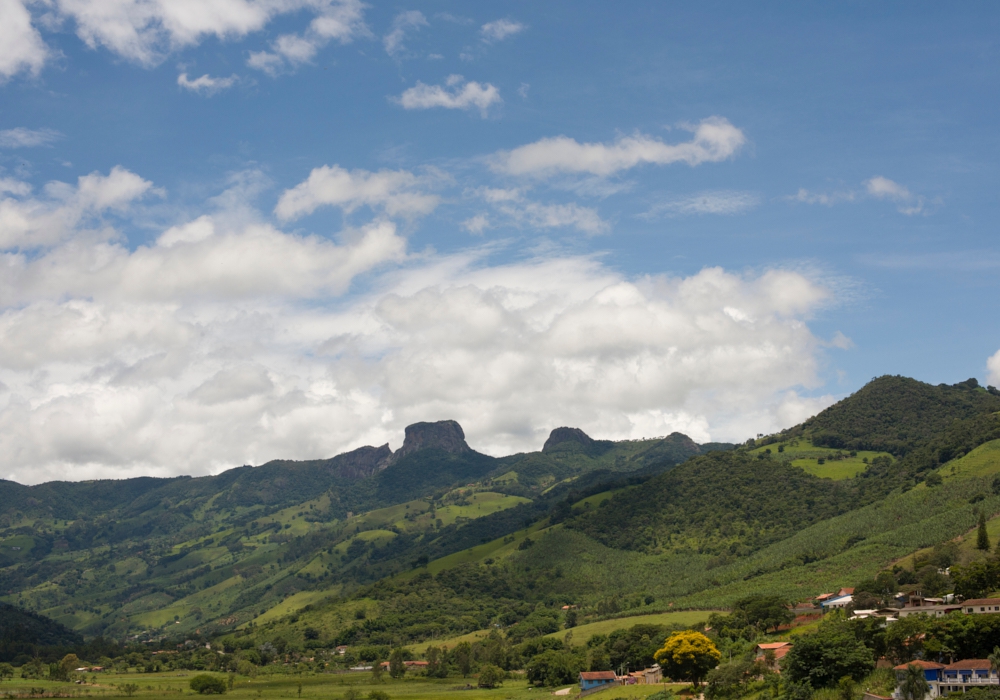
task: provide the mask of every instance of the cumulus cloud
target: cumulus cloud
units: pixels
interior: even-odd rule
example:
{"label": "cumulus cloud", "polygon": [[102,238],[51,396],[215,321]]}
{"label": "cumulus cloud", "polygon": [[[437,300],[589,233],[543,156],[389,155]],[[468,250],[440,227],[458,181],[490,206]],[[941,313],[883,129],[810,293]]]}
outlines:
{"label": "cumulus cloud", "polygon": [[691,140],[675,144],[670,144],[643,134],[620,138],[611,144],[597,143],[581,143],[565,136],[548,138],[494,155],[490,163],[497,172],[512,175],[545,176],[563,173],[607,176],[644,164],[665,165],[680,162],[693,166],[706,162],[718,162],[734,156],[747,141],[742,131],[723,118],[711,117],[688,129],[694,134]]}
{"label": "cumulus cloud", "polygon": [[[147,66],[155,66],[172,52],[198,44],[208,36],[223,40],[238,39],[262,29],[278,15],[305,10],[314,14],[309,27],[299,40],[308,45],[313,53],[332,39],[345,43],[358,36],[371,35],[363,19],[364,3],[360,0],[204,0],[198,2],[180,2],[168,0],[54,0],[45,3],[48,21],[54,25],[66,22],[73,26],[78,37],[91,48],[102,47],[130,61]],[[38,73],[50,53],[36,28],[23,0],[0,0],[0,80],[23,71]],[[251,59],[251,65],[265,63],[268,55],[278,62],[306,60],[302,46],[296,46],[295,35],[283,35],[272,46],[274,53],[260,52],[265,58]]]}
{"label": "cumulus cloud", "polygon": [[922,213],[924,209],[924,201],[922,197],[916,196],[906,187],[896,182],[881,176],[875,176],[864,183],[867,193],[874,198],[888,200],[897,204],[899,212],[908,215],[912,215]]}
{"label": "cumulus cloud", "polygon": [[51,129],[40,129],[34,130],[21,127],[10,129],[0,131],[0,148],[23,148],[47,145],[61,137],[60,133]]}
{"label": "cumulus cloud", "polygon": [[999,350],[987,360],[988,379],[988,383],[995,386],[1000,384],[1000,350]]}
{"label": "cumulus cloud", "polygon": [[189,79],[187,73],[183,72],[177,77],[177,85],[189,91],[205,95],[211,95],[231,87],[238,81],[238,76],[234,75],[223,78],[214,78],[206,74],[193,80]]}
{"label": "cumulus cloud", "polygon": [[31,15],[23,0],[0,0],[0,76],[0,83],[23,71],[36,76],[43,66],[49,55],[49,51],[36,28],[32,26]]}
{"label": "cumulus cloud", "polygon": [[12,195],[0,198],[0,249],[24,248],[29,249],[55,244],[74,231],[75,227],[89,217],[98,215],[108,210],[123,211],[134,201],[152,191],[152,183],[117,165],[106,176],[96,172],[78,178],[76,187],[63,182],[50,182],[45,188],[45,197],[29,197],[30,189],[23,183],[12,182],[5,190]]}
{"label": "cumulus cloud", "polygon": [[759,205],[759,198],[752,193],[736,191],[709,191],[686,197],[660,202],[639,217],[650,219],[662,216],[696,215],[701,214],[733,215],[745,212]]}
{"label": "cumulus cloud", "polygon": [[522,24],[518,22],[505,19],[501,19],[482,25],[480,32],[484,41],[491,42],[500,41],[523,31],[526,27]]}
{"label": "cumulus cloud", "polygon": [[312,21],[304,34],[282,34],[271,45],[271,51],[250,52],[247,63],[251,67],[265,72],[273,76],[285,69],[311,61],[319,50],[334,39],[343,44],[349,43],[358,37],[370,36],[371,33],[364,21],[364,12],[365,4],[359,0],[341,0],[337,2],[327,2],[322,4],[319,14]]}
{"label": "cumulus cloud", "polygon": [[440,201],[440,197],[425,192],[433,183],[434,178],[427,176],[419,176],[407,171],[384,170],[377,172],[358,170],[349,171],[336,165],[316,168],[312,170],[307,180],[282,194],[274,211],[280,219],[288,220],[310,214],[320,206],[337,206],[350,213],[360,206],[367,206],[394,216],[414,217],[428,214],[434,210]]}
{"label": "cumulus cloud", "polygon": [[[322,205],[374,208],[376,220],[331,238],[285,232],[248,208],[249,179],[208,203],[206,211],[165,228],[149,242],[129,247],[110,222],[86,218],[110,210],[127,213],[132,203],[154,191],[152,183],[122,168],[83,176],[74,184],[50,183],[36,196],[20,181],[1,181],[29,231],[48,231],[60,209],[59,232],[26,253],[21,235],[0,242],[0,394],[0,477],[25,481],[207,472],[270,459],[326,457],[363,444],[401,443],[403,427],[415,421],[454,418],[462,423],[473,447],[496,454],[538,448],[555,425],[576,425],[598,437],[616,439],[686,432],[697,440],[738,439],[795,423],[833,401],[809,396],[825,347],[848,345],[843,339],[821,340],[809,329],[809,319],[836,294],[805,273],[778,269],[750,275],[710,267],[689,276],[628,277],[592,257],[553,252],[506,264],[491,263],[492,245],[447,254],[408,255],[406,239],[380,213],[429,210],[437,201],[406,205],[406,196],[427,196],[419,177],[405,171],[348,171],[332,166],[281,197],[289,220]],[[480,223],[511,216],[527,227],[566,226],[587,230],[575,209],[532,202],[522,190],[493,188],[472,193],[491,212]]]}
{"label": "cumulus cloud", "polygon": [[405,51],[404,40],[408,31],[418,31],[423,27],[429,26],[425,16],[420,11],[407,11],[399,14],[395,17],[390,31],[383,38],[383,45],[386,51],[390,56],[397,57]]}
{"label": "cumulus cloud", "polygon": [[475,107],[479,109],[482,116],[486,118],[490,106],[502,102],[498,89],[490,83],[482,84],[472,81],[462,83],[463,77],[459,75],[450,75],[446,81],[445,86],[435,85],[427,85],[419,81],[415,86],[404,91],[396,101],[406,109],[426,109],[438,107],[450,109],[468,109]]}

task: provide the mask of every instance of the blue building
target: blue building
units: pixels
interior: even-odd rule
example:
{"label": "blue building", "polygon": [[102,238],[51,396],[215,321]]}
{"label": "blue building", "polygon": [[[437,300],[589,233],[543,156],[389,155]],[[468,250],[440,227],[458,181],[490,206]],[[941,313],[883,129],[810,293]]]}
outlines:
{"label": "blue building", "polygon": [[617,675],[612,671],[598,671],[594,672],[581,672],[579,675],[581,692],[591,691],[600,688],[613,686],[617,684]]}

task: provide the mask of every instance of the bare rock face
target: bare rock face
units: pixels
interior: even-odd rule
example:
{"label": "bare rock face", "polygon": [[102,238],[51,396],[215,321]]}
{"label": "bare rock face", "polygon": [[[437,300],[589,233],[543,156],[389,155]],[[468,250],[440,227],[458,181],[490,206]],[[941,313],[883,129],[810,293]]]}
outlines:
{"label": "bare rock face", "polygon": [[460,425],[454,420],[416,423],[406,427],[404,442],[401,448],[389,456],[378,467],[384,468],[397,462],[404,457],[417,451],[432,448],[439,449],[452,454],[459,454],[472,451],[465,440],[464,432]]}
{"label": "bare rock face", "polygon": [[551,431],[550,435],[544,444],[542,450],[544,452],[550,451],[558,445],[567,442],[574,442],[586,447],[593,446],[594,440],[581,430],[577,428],[565,427],[560,427]]}
{"label": "bare rock face", "polygon": [[364,446],[340,455],[332,459],[332,466],[339,476],[354,479],[359,479],[367,477],[377,472],[384,461],[391,457],[392,451],[386,443],[380,447]]}

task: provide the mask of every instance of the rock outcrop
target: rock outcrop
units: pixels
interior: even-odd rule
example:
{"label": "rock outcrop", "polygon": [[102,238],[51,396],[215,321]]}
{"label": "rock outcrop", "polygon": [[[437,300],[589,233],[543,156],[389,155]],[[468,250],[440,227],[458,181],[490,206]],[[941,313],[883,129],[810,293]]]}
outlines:
{"label": "rock outcrop", "polygon": [[462,427],[454,419],[435,422],[424,422],[416,423],[406,427],[404,442],[401,448],[390,455],[380,463],[379,468],[383,469],[397,462],[404,457],[421,450],[435,448],[451,454],[459,454],[472,451],[466,442]]}
{"label": "rock outcrop", "polygon": [[581,445],[586,448],[591,447],[595,441],[584,432],[578,428],[564,427],[560,427],[551,431],[550,435],[544,444],[542,450],[544,452],[550,451],[558,445],[567,442],[573,442]]}
{"label": "rock outcrop", "polygon": [[379,447],[364,446],[337,456],[330,460],[334,472],[340,476],[352,479],[360,479],[370,476],[378,471],[383,463],[393,455],[390,447],[386,444]]}

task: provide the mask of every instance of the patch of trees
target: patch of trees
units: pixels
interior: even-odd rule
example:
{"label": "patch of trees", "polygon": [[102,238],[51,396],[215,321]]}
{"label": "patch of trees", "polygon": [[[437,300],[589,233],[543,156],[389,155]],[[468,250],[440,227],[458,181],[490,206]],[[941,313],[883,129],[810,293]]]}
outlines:
{"label": "patch of trees", "polygon": [[665,552],[688,550],[693,541],[699,553],[720,554],[738,550],[749,552],[786,537],[807,526],[850,510],[856,504],[856,496],[849,484],[818,478],[765,454],[753,456],[741,450],[734,452],[714,452],[693,459],[649,480],[641,487],[616,494],[606,507],[590,511],[567,520],[567,526],[581,531],[608,546],[625,549]]}

